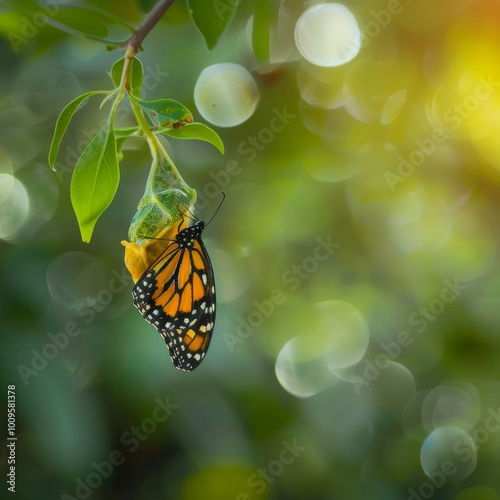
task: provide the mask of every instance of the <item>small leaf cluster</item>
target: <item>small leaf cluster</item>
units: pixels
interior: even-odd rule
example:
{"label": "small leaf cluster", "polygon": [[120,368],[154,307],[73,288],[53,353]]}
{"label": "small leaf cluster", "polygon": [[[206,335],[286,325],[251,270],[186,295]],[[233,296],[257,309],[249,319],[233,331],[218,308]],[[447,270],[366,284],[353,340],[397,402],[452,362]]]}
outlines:
{"label": "small leaf cluster", "polygon": [[[127,55],[113,65],[110,75],[115,88],[111,90],[97,90],[80,95],[68,104],[59,115],[50,148],[48,160],[50,168],[55,169],[57,156],[64,135],[73,116],[86,100],[95,96],[105,96],[100,107],[114,98],[109,114],[104,124],[84,150],[75,165],[71,181],[71,202],[77,218],[83,242],[90,241],[96,222],[112,201],[118,188],[120,177],[119,162],[122,157],[122,149],[126,141],[132,138],[146,138],[152,134],[162,134],[179,139],[197,139],[211,143],[224,154],[224,146],[217,133],[202,123],[194,123],[192,114],[183,104],[168,98],[150,101],[142,100],[141,95],[143,72],[142,65],[138,59]],[[117,107],[126,96],[132,108],[136,110],[137,126],[124,128],[115,127],[115,115]],[[149,123],[144,120],[144,114],[149,119]]]}

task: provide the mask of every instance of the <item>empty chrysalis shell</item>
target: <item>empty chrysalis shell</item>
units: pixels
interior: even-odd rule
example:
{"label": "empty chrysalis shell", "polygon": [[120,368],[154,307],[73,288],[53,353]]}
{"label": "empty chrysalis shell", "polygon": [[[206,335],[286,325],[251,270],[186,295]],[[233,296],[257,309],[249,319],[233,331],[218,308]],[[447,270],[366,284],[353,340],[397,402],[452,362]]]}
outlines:
{"label": "empty chrysalis shell", "polygon": [[161,255],[171,241],[174,239],[177,232],[176,223],[162,231],[155,239],[145,240],[141,243],[124,241],[120,242],[125,246],[125,264],[132,277],[135,284],[148,268],[150,268]]}
{"label": "empty chrysalis shell", "polygon": [[146,186],[145,192],[138,205],[138,209],[131,222],[128,234],[129,240],[120,242],[125,246],[125,264],[135,283],[142,275],[155,261],[174,238],[177,230],[177,224],[188,211],[192,211],[196,198],[196,192],[185,183],[163,149],[153,148],[153,162]]}

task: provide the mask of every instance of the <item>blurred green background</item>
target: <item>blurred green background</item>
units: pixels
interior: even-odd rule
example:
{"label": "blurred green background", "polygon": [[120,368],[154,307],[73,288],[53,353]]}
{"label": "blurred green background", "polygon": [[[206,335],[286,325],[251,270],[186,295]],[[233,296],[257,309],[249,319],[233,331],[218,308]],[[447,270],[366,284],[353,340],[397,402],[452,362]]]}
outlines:
{"label": "blurred green background", "polygon": [[[32,18],[2,2],[0,10],[0,158],[1,400],[2,472],[7,472],[7,384],[15,384],[17,397],[16,498],[167,499],[418,499],[495,500],[500,498],[500,341],[500,278],[498,261],[500,189],[500,5],[494,0],[378,0],[345,2],[362,34],[361,50],[345,64],[327,68],[308,62],[295,45],[294,32],[299,17],[316,2],[270,2],[271,64],[257,61],[252,48],[252,16],[263,2],[241,1],[232,24],[210,53],[183,0],[178,0],[146,40],[139,56],[145,68],[144,99],[172,97],[192,109],[196,121],[205,121],[194,102],[194,89],[201,71],[214,63],[238,63],[249,71],[261,97],[253,114],[242,124],[228,128],[214,127],[226,143],[225,157],[203,142],[169,140],[168,148],[186,182],[199,192],[198,217],[208,221],[226,192],[226,201],[203,235],[217,276],[218,317],[208,356],[196,371],[184,374],[173,367],[162,339],[131,305],[131,279],[124,269],[122,245],[148,175],[150,159],[145,143],[127,143],[117,197],[98,222],[91,244],[83,244],[69,199],[70,174],[78,155],[105,116],[92,101],[77,113],[62,146],[57,173],[49,170],[46,158],[56,119],[63,106],[82,92],[112,88],[107,72],[122,53],[43,25],[26,32]],[[137,26],[155,2],[105,0],[92,3]],[[258,28],[253,37],[264,44],[270,32]],[[226,112],[239,114],[246,104],[238,101]],[[119,123],[132,124],[125,107]],[[328,38],[323,25],[315,35]],[[123,30],[110,38],[125,39]],[[0,496],[9,495],[5,481]]]}

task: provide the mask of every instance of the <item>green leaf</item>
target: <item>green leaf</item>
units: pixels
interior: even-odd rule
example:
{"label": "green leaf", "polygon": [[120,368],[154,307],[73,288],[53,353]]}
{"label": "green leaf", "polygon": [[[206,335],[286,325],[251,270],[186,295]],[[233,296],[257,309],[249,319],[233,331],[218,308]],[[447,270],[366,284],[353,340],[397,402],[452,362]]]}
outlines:
{"label": "green leaf", "polygon": [[211,1],[203,0],[188,0],[188,6],[190,14],[196,26],[204,38],[209,50],[213,49],[226,29],[229,25],[233,18],[238,4],[238,0],[215,0]]}
{"label": "green leaf", "polygon": [[108,35],[108,29],[106,25],[106,18],[97,13],[85,8],[73,7],[67,8],[60,8],[51,16],[54,20],[68,27],[85,35],[95,37],[106,38]]}
{"label": "green leaf", "polygon": [[131,95],[130,96],[133,100],[150,118],[152,122],[160,128],[170,129],[171,128],[181,128],[187,123],[191,123],[193,119],[191,112],[184,106],[175,100],[166,98],[152,101],[144,101]]}
{"label": "green leaf", "polygon": [[224,145],[218,134],[213,130],[204,124],[195,122],[195,123],[186,124],[185,126],[179,129],[160,129],[159,132],[172,137],[180,139],[196,139],[211,143],[214,146],[224,155]]}
{"label": "green leaf", "polygon": [[[80,7],[72,5],[61,5],[66,2],[59,1],[21,0],[2,0],[2,4],[16,12],[24,14],[28,19],[23,19],[23,30],[26,23],[35,28],[44,29],[45,24],[71,35],[104,43],[110,46],[121,46],[123,42],[123,35],[120,41],[107,40],[109,29],[118,26],[131,33],[135,33],[134,28],[114,14],[98,7]],[[40,25],[37,21],[43,19],[43,25]]]}
{"label": "green leaf", "polygon": [[112,127],[112,118],[110,118],[85,149],[75,167],[71,182],[71,200],[79,225],[83,242],[89,242],[95,225],[98,219],[114,198],[119,182],[120,175],[119,170],[116,139]]}
{"label": "green leaf", "polygon": [[94,95],[111,94],[115,93],[114,89],[113,91],[93,91],[80,95],[68,104],[61,112],[57,120],[49,152],[48,161],[49,165],[52,170],[55,170],[54,166],[62,139],[74,113],[78,110],[83,102],[88,98]]}
{"label": "green leaf", "polygon": [[[140,98],[142,88],[143,72],[143,68],[142,64],[139,59],[134,57],[131,62],[132,66],[130,73],[130,80],[129,80],[131,89],[130,90],[133,96]],[[110,76],[116,88],[120,86],[123,69],[125,57],[115,62],[111,70]]]}
{"label": "green leaf", "polygon": [[121,81],[122,74],[125,57],[122,57],[122,58],[116,61],[113,65],[109,74],[115,88],[119,88]]}

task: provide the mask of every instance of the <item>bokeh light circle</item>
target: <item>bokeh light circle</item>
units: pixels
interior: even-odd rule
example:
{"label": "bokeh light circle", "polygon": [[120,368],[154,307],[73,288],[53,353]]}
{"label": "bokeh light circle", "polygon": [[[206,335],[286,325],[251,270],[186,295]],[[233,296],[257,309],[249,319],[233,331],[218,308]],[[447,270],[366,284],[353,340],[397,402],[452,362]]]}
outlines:
{"label": "bokeh light circle", "polygon": [[3,201],[0,207],[0,239],[7,240],[15,239],[16,234],[23,228],[28,218],[30,206],[30,202],[28,193],[23,184],[16,178],[7,174],[2,174],[0,185],[0,197]]}
{"label": "bokeh light circle", "polygon": [[280,351],[277,357],[275,367],[276,377],[283,388],[296,397],[305,398],[312,396],[334,384],[337,380],[328,368],[323,357],[316,357],[314,352],[311,349],[311,338],[306,335],[299,335],[287,342]]}
{"label": "bokeh light circle", "polygon": [[0,173],[0,204],[3,204],[11,195],[14,184],[15,179],[11,174],[5,173]]}
{"label": "bokeh light circle", "polygon": [[405,366],[399,363],[389,360],[387,368],[380,370],[380,375],[376,380],[373,388],[377,398],[377,405],[399,416],[402,412],[408,398],[415,393],[416,386],[414,377],[411,371]]}
{"label": "bokeh light circle", "polygon": [[356,57],[361,47],[361,34],[357,21],[351,12],[344,5],[333,3],[314,5],[304,12],[297,22],[295,29],[295,43],[302,56],[310,62],[318,66],[330,67],[342,65]]}
{"label": "bokeh light circle", "polygon": [[96,301],[96,297],[99,291],[106,289],[108,275],[108,271],[103,263],[88,253],[76,251],[71,251],[63,254],[56,258],[49,266],[47,270],[47,283],[49,291],[54,301],[63,306],[71,308],[77,308],[83,305],[91,305]]}
{"label": "bokeh light circle", "polygon": [[220,63],[205,68],[200,75],[196,83],[194,91],[195,105],[205,120],[219,127],[231,127],[239,125],[251,117],[257,106],[260,96],[257,86],[249,72],[242,66],[232,63]]}
{"label": "bokeh light circle", "polygon": [[348,97],[344,90],[344,81],[342,69],[332,68],[324,68],[303,63],[297,72],[297,83],[301,96],[309,105],[325,109],[336,109],[346,104]]}
{"label": "bokeh light circle", "polygon": [[421,412],[422,422],[425,428],[430,432],[439,427],[450,425],[455,425],[465,430],[471,429],[479,420],[481,413],[481,406],[479,394],[476,388],[469,384],[464,382],[450,382],[439,386],[430,391],[423,402]]}
{"label": "bokeh light circle", "polygon": [[440,480],[453,483],[461,481],[467,477],[474,471],[477,461],[477,448],[475,443],[471,436],[465,431],[457,427],[451,426],[443,426],[433,431],[424,442],[421,448],[420,459],[422,468],[426,475],[432,478],[439,476]]}
{"label": "bokeh light circle", "polygon": [[322,335],[329,366],[333,369],[342,368],[354,365],[362,359],[368,346],[369,338],[369,330],[366,321],[361,313],[353,306],[346,302],[333,300],[320,303],[315,305],[318,315],[319,322],[318,331],[322,333],[318,335],[318,341]]}

